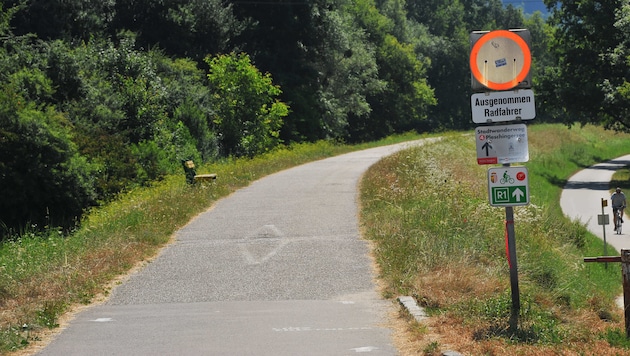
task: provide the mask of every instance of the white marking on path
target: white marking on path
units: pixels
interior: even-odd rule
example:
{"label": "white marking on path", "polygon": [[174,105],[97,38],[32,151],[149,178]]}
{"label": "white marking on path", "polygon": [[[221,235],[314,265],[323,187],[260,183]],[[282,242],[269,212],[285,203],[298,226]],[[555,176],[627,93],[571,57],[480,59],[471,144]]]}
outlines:
{"label": "white marking on path", "polygon": [[243,241],[239,246],[248,264],[253,265],[260,264],[265,262],[277,254],[284,246],[288,244],[287,240],[283,239],[284,235],[275,225],[265,225],[255,231],[253,235]]}
{"label": "white marking on path", "polygon": [[371,330],[371,327],[361,327],[339,328],[322,328],[302,327],[285,327],[281,328],[272,328],[273,331],[278,332],[298,332],[321,331],[348,331],[367,330]]}
{"label": "white marking on path", "polygon": [[114,320],[111,318],[98,318],[94,320],[91,321],[96,322],[110,322]]}
{"label": "white marking on path", "polygon": [[367,347],[364,347],[354,348],[350,350],[357,352],[355,353],[362,353],[371,352],[379,349],[377,347],[369,346],[365,346]]}

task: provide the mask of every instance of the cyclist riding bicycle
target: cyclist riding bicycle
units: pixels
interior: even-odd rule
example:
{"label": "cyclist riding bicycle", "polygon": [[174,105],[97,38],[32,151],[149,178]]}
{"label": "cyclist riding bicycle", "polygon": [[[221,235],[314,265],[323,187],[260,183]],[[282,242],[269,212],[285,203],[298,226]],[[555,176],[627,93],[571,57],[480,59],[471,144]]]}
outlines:
{"label": "cyclist riding bicycle", "polygon": [[621,188],[617,187],[615,193],[612,194],[611,199],[611,203],[613,211],[614,222],[615,230],[617,225],[617,211],[620,210],[621,222],[623,224],[623,218],[624,210],[626,206],[626,199],[625,195],[621,190]]}

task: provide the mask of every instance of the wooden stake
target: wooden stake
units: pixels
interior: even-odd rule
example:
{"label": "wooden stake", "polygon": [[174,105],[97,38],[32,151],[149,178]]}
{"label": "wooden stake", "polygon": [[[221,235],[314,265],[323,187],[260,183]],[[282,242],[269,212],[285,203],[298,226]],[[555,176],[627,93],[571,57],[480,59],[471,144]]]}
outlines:
{"label": "wooden stake", "polygon": [[621,256],[610,256],[590,257],[584,258],[584,262],[621,262],[623,283],[624,305],[624,314],[625,324],[626,338],[630,338],[630,250],[621,249]]}

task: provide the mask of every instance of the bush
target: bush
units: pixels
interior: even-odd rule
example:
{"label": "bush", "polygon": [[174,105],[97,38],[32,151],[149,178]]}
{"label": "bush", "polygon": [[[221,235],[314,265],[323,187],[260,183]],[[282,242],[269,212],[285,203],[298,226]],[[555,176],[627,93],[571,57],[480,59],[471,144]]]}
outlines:
{"label": "bush", "polygon": [[213,121],[221,135],[219,138],[225,154],[239,156],[253,156],[267,151],[277,146],[281,141],[279,136],[283,118],[287,116],[289,111],[288,106],[276,99],[281,93],[280,88],[272,84],[271,75],[261,73],[254,67],[246,54],[230,54],[205,59],[210,68],[208,76],[215,101],[216,112]]}
{"label": "bush", "polygon": [[66,118],[52,107],[38,107],[16,94],[15,89],[5,85],[0,92],[0,197],[0,210],[2,218],[0,232],[0,237],[14,231],[22,229],[28,223],[43,227],[50,225],[70,228],[81,214],[84,208],[94,202],[95,196],[91,168],[86,159],[78,154],[76,147],[71,140],[70,125]]}

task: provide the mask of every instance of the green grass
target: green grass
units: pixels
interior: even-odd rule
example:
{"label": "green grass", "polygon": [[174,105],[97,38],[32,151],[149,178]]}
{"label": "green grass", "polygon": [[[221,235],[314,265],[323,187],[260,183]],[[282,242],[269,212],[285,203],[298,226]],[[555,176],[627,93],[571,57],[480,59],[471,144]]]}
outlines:
{"label": "green grass", "polygon": [[[556,350],[589,354],[589,350],[605,356],[607,351],[594,343],[602,334],[603,326],[619,325],[623,320],[613,301],[622,291],[619,265],[585,264],[582,257],[601,255],[603,242],[588,232],[582,224],[566,219],[559,206],[560,193],[568,177],[580,169],[630,152],[630,135],[617,134],[590,126],[570,129],[557,125],[531,125],[528,132],[530,161],[525,164],[529,169],[530,206],[515,207],[515,229],[521,306],[517,330],[510,327],[511,303],[509,269],[506,259],[504,235],[505,209],[492,207],[488,203],[486,175],[488,166],[477,166],[474,137],[451,134],[435,144],[410,149],[383,160],[372,167],[361,184],[362,224],[367,238],[375,241],[375,252],[382,278],[386,284],[385,296],[412,295],[435,316],[447,320],[441,328],[451,332],[443,332],[448,343],[460,345],[460,351],[472,354],[538,354]],[[617,350],[609,342],[610,354],[630,352]]]}
{"label": "green grass", "polygon": [[[630,167],[626,167],[615,172],[612,178],[611,183],[611,188],[618,187],[622,188],[622,189],[626,195],[630,192]],[[612,188],[611,193],[612,195]]]}
{"label": "green grass", "polygon": [[66,238],[57,230],[52,229],[44,233],[26,231],[0,245],[0,354],[21,349],[38,340],[40,331],[57,326],[59,317],[77,303],[89,304],[96,296],[108,293],[108,284],[118,276],[125,274],[138,263],[152,258],[161,247],[168,243],[173,233],[217,200],[261,177],[299,164],[369,147],[391,144],[419,138],[416,134],[406,134],[369,144],[352,146],[322,142],[280,148],[263,156],[250,159],[228,159],[198,168],[196,173],[217,173],[217,181],[190,186],[186,184],[184,173],[167,177],[147,188],[132,189],[107,205],[93,210],[86,216],[79,229]]}

